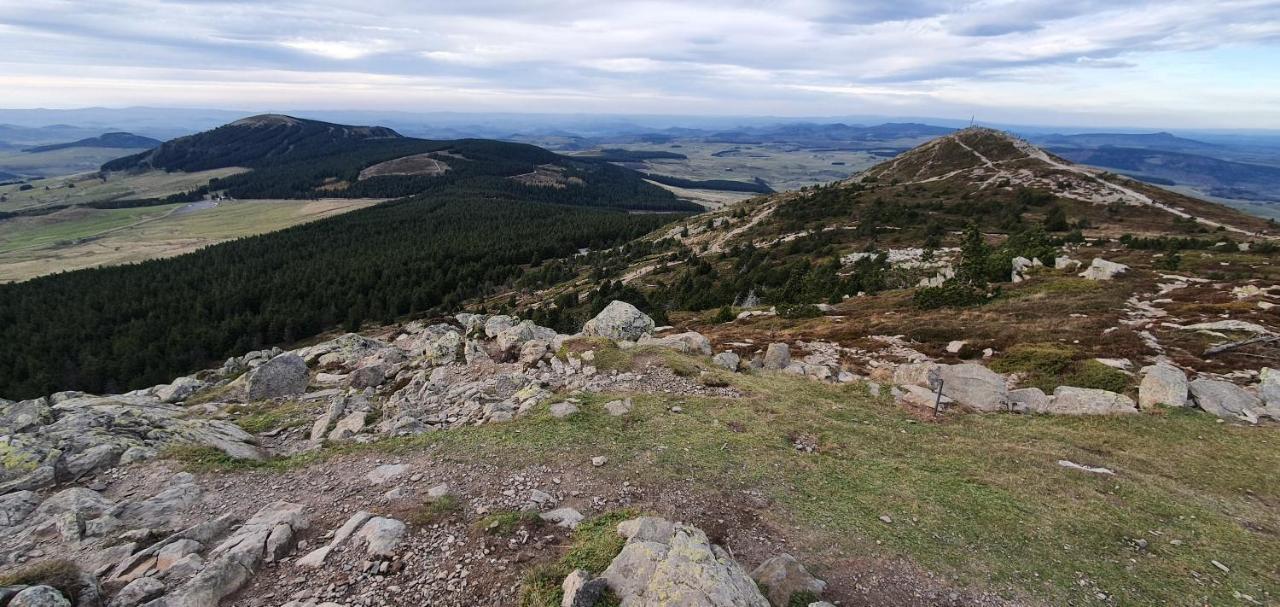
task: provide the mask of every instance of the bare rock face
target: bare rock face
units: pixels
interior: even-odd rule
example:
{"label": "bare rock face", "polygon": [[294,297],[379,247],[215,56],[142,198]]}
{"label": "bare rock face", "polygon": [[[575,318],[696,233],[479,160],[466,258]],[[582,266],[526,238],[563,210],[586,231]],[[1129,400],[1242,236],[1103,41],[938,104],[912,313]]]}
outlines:
{"label": "bare rock face", "polygon": [[614,340],[624,340],[637,341],[642,335],[651,334],[655,326],[654,320],[630,304],[620,301],[613,301],[607,306],[595,317],[584,324],[582,331],[584,335],[603,337]]}
{"label": "bare rock face", "polygon": [[630,607],[656,607],[674,605],[689,607],[766,607],[770,605],[744,570],[721,548],[710,543],[705,534],[697,528],[650,517],[644,517],[619,523],[618,532],[627,539],[626,545],[601,576],[623,605]]}
{"label": "bare rock face", "polygon": [[246,381],[246,398],[250,401],[254,401],[302,394],[306,390],[309,380],[308,370],[305,361],[298,354],[286,353],[275,357],[249,372]]}
{"label": "bare rock face", "polygon": [[1159,364],[1143,368],[1144,375],[1139,388],[1139,406],[1145,409],[1159,405],[1182,407],[1187,404],[1189,389],[1186,374],[1180,369],[1168,364]]}
{"label": "bare rock face", "polygon": [[762,587],[767,588],[768,598],[773,605],[790,605],[793,594],[808,593],[812,595],[819,595],[826,589],[826,583],[810,575],[803,565],[789,554],[781,554],[765,561],[751,573],[751,577]]}
{"label": "bare rock face", "polygon": [[60,592],[49,586],[40,585],[27,588],[17,593],[8,603],[10,607],[71,607],[71,603]]}
{"label": "bare rock face", "polygon": [[1126,396],[1105,390],[1060,386],[1054,392],[1052,400],[1043,412],[1048,413],[1066,415],[1101,415],[1134,414],[1138,412],[1133,400]]}

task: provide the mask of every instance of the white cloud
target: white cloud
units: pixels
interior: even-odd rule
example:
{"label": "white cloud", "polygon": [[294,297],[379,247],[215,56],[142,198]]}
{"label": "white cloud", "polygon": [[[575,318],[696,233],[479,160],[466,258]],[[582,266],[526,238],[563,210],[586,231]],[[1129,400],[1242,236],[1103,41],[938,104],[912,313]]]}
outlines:
{"label": "white cloud", "polygon": [[[1218,90],[1233,90],[1240,77],[1280,58],[1280,3],[1273,0],[1079,0],[871,0],[854,4],[840,0],[700,1],[473,0],[467,3],[422,3],[405,0],[281,0],[274,2],[195,0],[44,0],[5,8],[0,58],[24,69],[0,77],[8,97],[40,105],[108,103],[109,91],[136,91],[132,104],[186,103],[194,94],[132,85],[151,81],[144,70],[196,70],[217,82],[202,105],[244,106],[240,99],[270,99],[276,105],[314,106],[310,85],[279,86],[248,77],[252,73],[291,74],[306,82],[340,72],[354,76],[330,83],[325,98],[374,108],[406,103],[398,86],[439,109],[474,109],[461,95],[473,94],[487,105],[514,110],[688,112],[798,114],[897,111],[908,105],[922,113],[969,112],[972,104],[992,113],[1034,112],[1128,120],[1143,113],[1201,122],[1275,120],[1274,109],[1239,98],[1224,115]],[[1198,87],[1170,66],[1189,59],[1209,60],[1213,68],[1197,71]],[[412,82],[467,82],[465,89],[424,92]],[[13,91],[26,72],[48,76],[40,87]],[[1135,94],[1145,88],[1176,86],[1176,97]],[[1261,84],[1280,87],[1275,68],[1263,71]],[[1226,48],[1257,49],[1260,57],[1213,51]],[[1107,108],[1125,108],[1123,118]]]}

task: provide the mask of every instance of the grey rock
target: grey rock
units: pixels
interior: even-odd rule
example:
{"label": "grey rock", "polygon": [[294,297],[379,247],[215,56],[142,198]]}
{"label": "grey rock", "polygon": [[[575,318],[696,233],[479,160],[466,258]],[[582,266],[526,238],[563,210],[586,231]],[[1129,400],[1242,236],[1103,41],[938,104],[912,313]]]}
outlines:
{"label": "grey rock", "polygon": [[526,368],[536,366],[538,362],[542,360],[547,353],[549,348],[548,342],[542,340],[534,339],[525,342],[520,348],[518,359],[519,363]]}
{"label": "grey rock", "polygon": [[427,494],[429,500],[433,501],[441,499],[452,494],[450,486],[446,483],[442,483],[429,488]]}
{"label": "grey rock", "polygon": [[1134,414],[1139,413],[1133,400],[1124,395],[1104,390],[1064,386],[1060,386],[1054,390],[1053,397],[1045,409],[1039,412],[1063,415],[1111,415]]}
{"label": "grey rock", "polygon": [[637,341],[638,345],[662,347],[688,354],[696,354],[708,356],[712,354],[711,341],[700,333],[690,331],[673,335],[655,338],[648,336],[643,336]]}
{"label": "grey rock", "polygon": [[1008,403],[1008,393],[1004,377],[979,364],[967,363],[954,365],[943,365],[939,367],[939,376],[943,383],[942,393],[960,405],[981,412],[993,412],[1005,409]]}
{"label": "grey rock", "polygon": [[562,583],[562,600],[561,607],[594,607],[603,599],[607,586],[606,582],[601,578],[592,579],[587,571],[579,569],[572,572]]}
{"label": "grey rock", "polygon": [[352,437],[364,430],[366,423],[368,412],[363,410],[352,411],[335,425],[328,437],[332,440],[344,440]]}
{"label": "grey rock", "polygon": [[371,484],[381,484],[398,477],[408,472],[409,468],[408,464],[385,464],[377,467],[365,475]]}
{"label": "grey rock", "polygon": [[50,404],[46,398],[30,400],[0,404],[0,434],[14,434],[29,431],[51,422],[53,418],[53,412]]}
{"label": "grey rock", "polygon": [[904,386],[918,386],[936,390],[941,378],[941,366],[935,363],[914,363],[899,365],[894,368],[893,379],[893,384]]}
{"label": "grey rock", "polygon": [[0,530],[18,525],[40,505],[40,499],[34,492],[28,490],[20,491],[0,496]]}
{"label": "grey rock", "polygon": [[784,553],[766,560],[751,573],[751,577],[760,585],[768,588],[767,597],[774,605],[790,605],[792,595],[799,593],[810,593],[818,596],[826,589],[826,583],[810,575],[801,563],[790,555]]}
{"label": "grey rock", "polygon": [[166,589],[165,583],[153,577],[141,577],[130,582],[115,595],[108,604],[108,607],[135,607],[162,595]]}
{"label": "grey rock", "polygon": [[1048,412],[1049,406],[1051,401],[1051,397],[1047,395],[1040,388],[1025,388],[1008,391],[1009,402],[1013,404],[1014,411],[1023,412],[1041,413]]}
{"label": "grey rock", "polygon": [[582,331],[584,335],[603,337],[614,340],[624,340],[635,341],[644,335],[651,334],[654,329],[655,325],[652,319],[630,304],[615,300],[608,305],[595,317],[585,323]]}
{"label": "grey rock", "polygon": [[1090,280],[1111,280],[1129,270],[1128,266],[1098,258],[1094,258],[1088,269],[1078,275]]}
{"label": "grey rock", "polygon": [[336,532],[328,544],[309,553],[297,561],[298,566],[315,567],[320,567],[332,550],[342,545],[369,521],[373,517],[371,513],[364,511],[359,511],[351,516]]}
{"label": "grey rock", "polygon": [[770,607],[768,602],[745,571],[722,548],[712,545],[702,531],[693,527],[647,517],[619,523],[618,533],[627,539],[624,547],[601,576],[623,605],[630,607],[656,607],[674,605],[685,607]]}
{"label": "grey rock", "polygon": [[539,515],[542,520],[553,523],[559,526],[571,529],[575,529],[584,518],[582,514],[574,508],[566,507],[562,507],[541,514]]}
{"label": "grey rock", "polygon": [[246,381],[246,398],[251,401],[298,395],[305,392],[309,379],[307,366],[302,357],[292,353],[285,353],[271,359],[249,372]]}
{"label": "grey rock", "polygon": [[1263,368],[1260,372],[1259,394],[1267,407],[1275,407],[1280,406],[1280,371],[1272,368]]}
{"label": "grey rock", "polygon": [[319,441],[325,438],[331,430],[334,424],[344,415],[347,404],[346,398],[342,396],[336,396],[331,398],[325,411],[314,423],[309,436],[311,441]]}
{"label": "grey rock", "polygon": [[120,446],[113,444],[102,444],[93,447],[75,456],[68,458],[65,462],[64,469],[66,473],[65,479],[69,481],[76,480],[88,474],[107,469],[115,465],[123,450]]}
{"label": "grey rock", "polygon": [[1245,419],[1248,415],[1248,411],[1262,408],[1262,401],[1245,389],[1230,382],[1217,380],[1197,379],[1189,383],[1189,392],[1195,404],[1205,411],[1223,419],[1232,420]]}
{"label": "grey rock", "polygon": [[741,357],[733,351],[727,351],[716,354],[711,361],[716,365],[730,371],[737,371],[741,363]]}
{"label": "grey rock", "polygon": [[577,406],[568,402],[559,402],[551,405],[550,410],[551,415],[556,418],[565,418],[577,413],[579,410]]}
{"label": "grey rock", "polygon": [[359,389],[377,387],[381,385],[386,381],[388,368],[386,364],[379,363],[358,367],[348,375],[347,381],[351,387]]}
{"label": "grey rock", "polygon": [[625,415],[632,411],[633,405],[632,401],[629,397],[625,399],[614,400],[605,404],[604,407],[608,414],[615,417]]}
{"label": "grey rock", "polygon": [[1159,364],[1143,368],[1143,378],[1140,385],[1138,403],[1141,408],[1145,409],[1160,405],[1179,407],[1186,406],[1189,394],[1189,388],[1186,374],[1180,369],[1168,364]]}
{"label": "grey rock", "polygon": [[526,343],[532,341],[537,341],[547,344],[556,336],[555,331],[535,324],[531,321],[525,320],[500,332],[494,339],[494,344],[499,351],[505,355],[518,355],[522,346]]}
{"label": "grey rock", "polygon": [[20,591],[10,600],[8,607],[71,607],[71,602],[57,590],[49,586],[39,585],[26,588]]}
{"label": "grey rock", "polygon": [[791,359],[789,346],[784,343],[772,343],[767,347],[763,361],[763,368],[767,370],[781,370],[787,368],[791,363]]}
{"label": "grey rock", "polygon": [[462,352],[464,340],[457,331],[452,330],[428,342],[424,348],[423,355],[432,365],[443,365],[457,362]]}
{"label": "grey rock", "polygon": [[156,571],[164,572],[170,569],[173,565],[187,556],[201,552],[204,547],[202,543],[192,539],[183,538],[167,543],[156,552]]}
{"label": "grey rock", "polygon": [[484,332],[487,337],[491,338],[495,338],[502,332],[516,325],[518,321],[514,318],[504,315],[494,315],[487,318],[484,323]]}
{"label": "grey rock", "polygon": [[355,537],[365,543],[367,554],[371,556],[390,558],[395,556],[395,551],[401,542],[406,530],[405,524],[399,520],[383,517],[373,517],[361,526]]}
{"label": "grey rock", "polygon": [[199,391],[206,387],[206,382],[190,377],[181,377],[174,380],[172,383],[156,387],[154,394],[161,402],[170,403],[177,403],[185,401]]}

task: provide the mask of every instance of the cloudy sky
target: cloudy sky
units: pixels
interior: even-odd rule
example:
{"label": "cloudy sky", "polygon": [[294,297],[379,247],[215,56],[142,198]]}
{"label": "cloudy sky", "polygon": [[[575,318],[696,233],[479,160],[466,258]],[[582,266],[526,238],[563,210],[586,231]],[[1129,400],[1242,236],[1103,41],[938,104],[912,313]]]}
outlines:
{"label": "cloudy sky", "polygon": [[364,0],[154,1],[132,0],[0,0],[0,105],[7,107],[162,106],[258,110],[270,108],[832,116],[860,114],[945,117],[1043,124],[1280,128],[1280,0],[1131,1],[1127,0],[815,0],[634,2],[621,0],[480,0],[452,1]]}

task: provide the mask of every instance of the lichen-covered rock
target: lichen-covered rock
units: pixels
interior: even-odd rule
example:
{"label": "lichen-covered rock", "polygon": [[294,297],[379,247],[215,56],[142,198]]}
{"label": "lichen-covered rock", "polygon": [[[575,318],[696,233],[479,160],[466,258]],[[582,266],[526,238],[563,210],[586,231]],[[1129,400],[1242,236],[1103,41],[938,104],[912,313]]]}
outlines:
{"label": "lichen-covered rock", "polygon": [[642,335],[651,334],[654,329],[655,325],[651,318],[630,304],[615,300],[608,305],[595,317],[585,323],[582,331],[584,335],[603,337],[614,340],[624,340],[637,341]]}
{"label": "lichen-covered rock", "polygon": [[8,603],[9,607],[71,607],[71,602],[57,590],[49,586],[39,585],[26,588],[18,592]]}
{"label": "lichen-covered rock", "polygon": [[716,365],[730,371],[737,371],[741,363],[741,357],[736,353],[731,351],[727,351],[716,354],[711,361]]}
{"label": "lichen-covered rock", "polygon": [[1259,374],[1260,382],[1258,387],[1261,398],[1267,407],[1280,407],[1280,371],[1272,368],[1262,368]]}
{"label": "lichen-covered rock", "polygon": [[182,402],[189,398],[197,392],[207,386],[206,382],[190,377],[179,377],[169,384],[158,386],[154,389],[154,395],[162,402],[172,404]]}
{"label": "lichen-covered rock", "polygon": [[271,359],[249,372],[245,381],[246,399],[252,401],[297,395],[305,392],[309,380],[308,369],[302,357],[291,353],[285,353]]}
{"label": "lichen-covered rock", "polygon": [[1143,368],[1143,378],[1140,385],[1138,404],[1144,409],[1160,405],[1176,407],[1184,407],[1187,403],[1189,392],[1189,388],[1186,374],[1180,369],[1168,364],[1163,363]]}
{"label": "lichen-covered rock", "polygon": [[601,576],[625,607],[659,607],[673,605],[685,607],[769,607],[769,603],[743,569],[722,548],[712,545],[702,531],[694,527],[648,517],[619,523],[618,533],[626,538],[626,544]]}
{"label": "lichen-covered rock", "polygon": [[1013,390],[1008,392],[1009,400],[1016,412],[1023,412],[1040,413],[1047,412],[1052,397],[1045,394],[1041,389],[1032,387]]}

